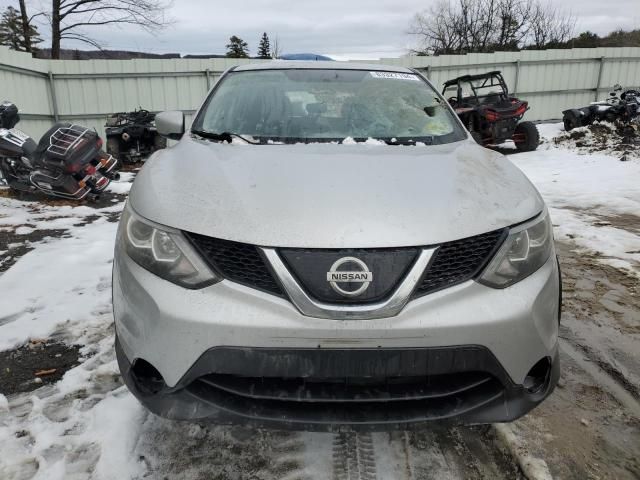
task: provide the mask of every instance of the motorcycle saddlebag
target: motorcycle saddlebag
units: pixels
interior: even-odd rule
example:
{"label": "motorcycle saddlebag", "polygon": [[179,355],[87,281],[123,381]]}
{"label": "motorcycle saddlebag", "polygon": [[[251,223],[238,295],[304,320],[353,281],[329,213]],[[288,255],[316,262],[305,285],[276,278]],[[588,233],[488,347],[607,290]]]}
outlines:
{"label": "motorcycle saddlebag", "polygon": [[100,148],[98,142],[99,138],[96,132],[75,124],[57,124],[47,132],[43,138],[47,138],[49,145],[46,151],[46,157],[50,160],[63,160],[66,165],[72,164],[80,166],[84,165],[94,159],[98,153]]}
{"label": "motorcycle saddlebag", "polygon": [[47,170],[37,170],[32,173],[31,178],[32,182],[41,190],[51,195],[78,200],[82,199],[90,192],[90,188],[86,185],[81,185],[73,176],[60,173],[54,173]]}

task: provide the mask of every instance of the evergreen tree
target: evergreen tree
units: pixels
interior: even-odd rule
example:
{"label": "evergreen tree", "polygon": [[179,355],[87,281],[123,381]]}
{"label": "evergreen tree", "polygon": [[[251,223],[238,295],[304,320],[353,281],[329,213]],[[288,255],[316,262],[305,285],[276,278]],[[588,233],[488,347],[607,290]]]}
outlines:
{"label": "evergreen tree", "polygon": [[271,50],[270,41],[268,36],[266,32],[262,36],[259,43],[258,54],[258,58],[265,59],[271,59]]}
{"label": "evergreen tree", "polygon": [[230,58],[248,58],[249,51],[247,42],[238,37],[234,35],[235,36],[230,37],[230,43],[226,45],[227,51],[226,56]]}
{"label": "evergreen tree", "polygon": [[35,26],[29,25],[28,30],[30,37],[30,42],[28,46],[24,36],[23,21],[20,12],[9,5],[0,17],[0,45],[9,46],[11,49],[21,51],[30,51],[31,45],[36,44],[42,41]]}

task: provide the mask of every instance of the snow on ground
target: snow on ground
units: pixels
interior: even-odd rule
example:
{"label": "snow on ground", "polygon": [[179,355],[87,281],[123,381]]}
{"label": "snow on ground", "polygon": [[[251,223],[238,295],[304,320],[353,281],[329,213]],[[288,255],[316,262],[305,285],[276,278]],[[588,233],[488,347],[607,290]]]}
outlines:
{"label": "snow on ground", "polygon": [[[22,258],[0,277],[0,290],[5,301],[0,304],[0,351],[12,348],[30,339],[47,337],[56,330],[62,330],[61,339],[69,343],[88,344],[82,332],[100,326],[106,319],[110,322],[111,302],[111,276],[114,242],[117,225],[109,215],[115,212],[120,212],[123,207],[122,197],[113,206],[97,209],[87,206],[53,206],[22,202],[8,198],[0,198],[0,229],[10,230],[11,226],[22,225],[14,230],[16,235],[25,235],[39,229],[65,229],[67,239],[48,238],[37,244],[37,248]],[[107,188],[114,193],[128,193],[134,175],[124,173],[119,182],[114,182]],[[91,228],[86,228],[85,222],[87,217],[99,217],[91,222]]]}
{"label": "snow on ground", "polygon": [[[621,268],[640,276],[640,232],[636,231],[640,214],[640,158],[623,162],[616,156],[599,153],[582,154],[575,151],[556,147],[552,139],[562,133],[562,124],[543,124],[538,126],[543,143],[537,151],[510,156],[511,160],[523,171],[536,186],[549,206],[556,236],[559,240],[571,240],[583,248],[602,254],[600,261]],[[630,223],[635,217],[635,226],[627,225],[628,229],[622,228],[627,215],[633,216]]]}
{"label": "snow on ground", "polygon": [[[124,197],[115,197],[112,206],[97,208],[91,206],[51,205],[0,197],[0,231],[13,231],[18,235],[37,230],[65,229],[65,235],[30,244],[35,247],[0,277],[0,351],[20,345],[31,339],[48,338],[68,344],[82,344],[82,363],[66,373],[61,381],[7,402],[0,394],[0,444],[2,448],[0,459],[0,479],[45,478],[49,480],[83,478],[91,471],[96,478],[124,479],[143,471],[140,461],[130,455],[136,441],[136,427],[142,423],[144,411],[121,383],[113,352],[113,335],[111,301],[111,273],[114,243],[117,225],[111,214],[122,211]],[[123,174],[121,180],[110,185],[109,192],[116,194],[128,193],[133,175]]]}
{"label": "snow on ground", "polygon": [[[24,342],[28,338],[46,338],[56,329],[63,329],[73,336],[70,340],[83,342],[81,332],[100,321],[100,314],[109,314],[111,307],[111,267],[113,255],[113,245],[117,224],[102,217],[92,223],[91,228],[73,227],[68,230],[72,238],[48,240],[22,258],[0,277],[0,290],[4,299],[0,308],[2,327],[0,339],[0,350],[6,350]],[[61,252],[61,241],[65,250]]]}
{"label": "snow on ground", "polygon": [[[184,478],[182,471],[199,478],[206,473],[229,472],[228,478],[237,478],[243,464],[256,464],[257,471],[268,472],[254,478],[281,478],[289,468],[309,478],[326,478],[331,470],[331,436],[268,433],[250,433],[220,428],[206,431],[197,425],[175,424],[147,414],[121,383],[113,350],[113,326],[110,299],[110,281],[113,245],[117,226],[113,216],[123,208],[123,197],[115,197],[111,205],[95,208],[90,206],[48,205],[0,197],[0,236],[3,231],[27,236],[38,230],[65,229],[65,235],[46,238],[31,244],[32,249],[0,276],[0,350],[11,348],[35,338],[48,338],[82,346],[80,365],[68,371],[60,381],[27,394],[4,397],[0,391],[0,479],[126,479],[147,476],[165,478],[165,472],[173,472],[172,478]],[[620,162],[616,157],[603,154],[582,155],[556,146],[549,140],[560,131],[559,125],[540,125],[544,144],[535,152],[513,155],[509,158],[527,174],[548,202],[559,239],[571,239],[586,249],[602,252],[604,262],[638,272],[640,245],[638,232],[620,227],[625,215],[636,215],[640,212],[639,161]],[[109,187],[114,194],[128,193],[131,174]],[[382,472],[398,461],[391,453],[376,460]],[[166,437],[176,431],[182,442],[165,443]],[[200,456],[201,449],[204,441],[211,456]],[[374,443],[387,444],[386,437],[377,435]],[[437,470],[439,464],[429,463],[428,468]],[[443,471],[448,462],[442,457]]]}

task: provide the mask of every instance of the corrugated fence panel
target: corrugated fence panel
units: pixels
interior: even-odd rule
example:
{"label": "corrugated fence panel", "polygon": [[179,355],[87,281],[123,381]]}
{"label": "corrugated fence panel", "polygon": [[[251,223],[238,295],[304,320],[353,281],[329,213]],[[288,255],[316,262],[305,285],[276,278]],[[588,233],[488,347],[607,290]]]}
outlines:
{"label": "corrugated fence panel", "polygon": [[[0,47],[0,101],[10,100],[18,104],[25,123],[29,121],[30,115],[50,115],[52,111],[48,77],[46,67],[39,65],[28,55],[10,50],[4,47]],[[39,133],[46,122],[50,124],[50,120],[34,121],[33,126]]]}
{"label": "corrugated fence panel", "polygon": [[[258,61],[241,59],[160,59],[61,61],[34,59],[27,54],[15,52],[0,46],[0,76],[1,96],[18,103],[23,119],[20,127],[36,137],[42,134],[56,118],[95,127],[102,135],[104,122],[109,114],[141,107],[154,111],[174,109],[183,110],[190,118],[222,72],[233,66]],[[640,47],[507,52],[429,57],[409,56],[376,62],[422,69],[439,91],[446,80],[462,75],[501,69],[511,91],[529,101],[531,108],[526,117],[532,120],[559,119],[563,109],[583,106],[598,98],[605,98],[615,83],[630,87],[640,85]]]}

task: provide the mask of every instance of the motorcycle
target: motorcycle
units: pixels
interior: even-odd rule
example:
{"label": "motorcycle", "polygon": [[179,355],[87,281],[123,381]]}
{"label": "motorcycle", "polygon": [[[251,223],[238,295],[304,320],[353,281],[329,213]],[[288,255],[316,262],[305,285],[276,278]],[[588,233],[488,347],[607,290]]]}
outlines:
{"label": "motorcycle", "polygon": [[19,192],[41,192],[47,195],[61,198],[79,200],[90,198],[96,199],[107,187],[111,181],[119,178],[117,171],[118,160],[102,150],[102,141],[96,132],[80,125],[65,123],[57,123],[47,131],[37,143],[25,133],[15,128],[20,119],[17,107],[9,102],[2,102],[0,106],[0,170],[5,181],[10,188]]}
{"label": "motorcycle", "polygon": [[576,128],[589,125],[596,121],[600,121],[629,123],[640,118],[640,90],[632,89],[623,90],[622,86],[615,85],[607,100],[591,103],[589,106],[575,109],[570,109],[563,111],[563,122],[566,132]]}

